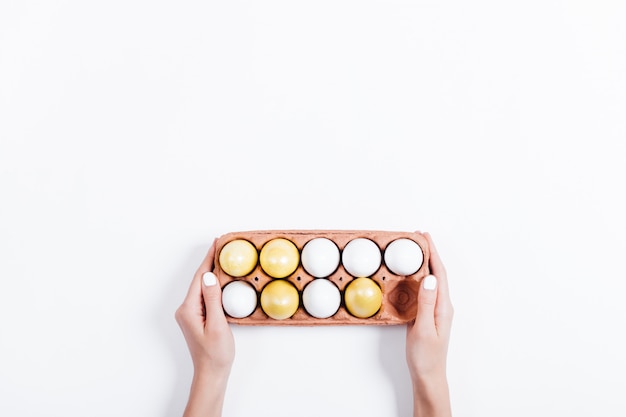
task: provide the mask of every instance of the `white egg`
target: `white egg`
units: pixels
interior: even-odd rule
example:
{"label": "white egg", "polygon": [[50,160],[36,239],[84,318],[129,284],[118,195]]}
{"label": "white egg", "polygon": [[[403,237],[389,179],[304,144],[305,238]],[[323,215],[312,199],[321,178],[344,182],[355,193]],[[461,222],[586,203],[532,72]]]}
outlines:
{"label": "white egg", "polygon": [[305,244],[302,250],[301,257],[302,264],[307,273],[317,278],[323,278],[327,277],[337,269],[340,261],[340,253],[338,248],[334,242],[326,238],[314,238]]}
{"label": "white egg", "polygon": [[380,249],[375,242],[366,238],[357,238],[350,241],[345,247],[342,254],[342,262],[344,267],[348,273],[355,277],[368,277],[374,274],[380,266],[382,257]]}
{"label": "white egg", "polygon": [[230,283],[225,286],[222,291],[222,304],[225,311],[229,316],[236,318],[243,318],[252,314],[256,308],[258,299],[257,292],[251,284],[241,280],[237,280]]}
{"label": "white egg", "polygon": [[327,279],[321,278],[314,280],[307,285],[302,293],[304,309],[312,316],[321,319],[333,316],[339,309],[341,298],[340,292],[336,285]]}
{"label": "white egg", "polygon": [[384,254],[384,260],[387,267],[393,274],[404,276],[411,275],[418,271],[423,262],[423,255],[421,247],[415,242],[407,238],[400,238],[391,242],[386,248]]}

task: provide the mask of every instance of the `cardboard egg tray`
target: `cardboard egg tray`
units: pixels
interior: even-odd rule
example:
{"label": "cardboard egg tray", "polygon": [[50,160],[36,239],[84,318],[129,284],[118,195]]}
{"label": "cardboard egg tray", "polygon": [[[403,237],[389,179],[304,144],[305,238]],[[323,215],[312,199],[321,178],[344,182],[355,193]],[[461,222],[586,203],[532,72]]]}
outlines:
{"label": "cardboard egg tray", "polygon": [[[421,280],[429,274],[429,248],[427,239],[419,232],[364,231],[334,230],[267,230],[257,231],[234,232],[223,235],[217,240],[214,264],[214,271],[222,287],[235,280],[243,280],[253,285],[257,292],[257,308],[250,316],[243,318],[234,318],[226,315],[229,322],[245,325],[389,325],[408,323],[415,318],[417,306],[417,294]],[[276,238],[284,238],[293,242],[301,253],[304,246],[310,239],[324,237],[333,241],[342,253],[345,246],[352,240],[358,238],[366,238],[375,242],[381,250],[382,256],[381,267],[370,277],[380,286],[382,293],[382,305],[378,312],[369,318],[359,318],[350,314],[344,304],[343,297],[346,286],[355,278],[346,271],[340,261],[336,271],[326,278],[316,278],[308,274],[300,262],[294,273],[284,279],[294,284],[300,294],[300,301],[298,309],[292,317],[284,320],[278,320],[268,317],[260,306],[260,295],[265,285],[275,279],[264,272],[259,262],[250,274],[236,278],[225,273],[221,268],[219,262],[219,255],[223,246],[234,239],[244,239],[252,243],[259,253],[266,242]],[[329,279],[339,288],[342,299],[340,307],[336,314],[328,318],[319,319],[308,314],[302,303],[302,292],[306,285],[314,279]],[[395,275],[384,264],[384,250],[389,243],[398,238],[408,238],[417,243],[423,251],[423,264],[416,273],[406,276]]]}

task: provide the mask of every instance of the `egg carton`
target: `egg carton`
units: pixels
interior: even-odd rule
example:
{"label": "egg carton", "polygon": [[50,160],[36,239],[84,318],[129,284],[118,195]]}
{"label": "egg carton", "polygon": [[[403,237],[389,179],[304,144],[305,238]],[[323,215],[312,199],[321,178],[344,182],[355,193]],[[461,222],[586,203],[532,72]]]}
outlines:
{"label": "egg carton", "polygon": [[[430,273],[428,268],[430,255],[428,242],[424,235],[418,232],[406,232],[355,230],[262,230],[226,233],[217,239],[213,272],[217,277],[222,288],[234,280],[242,280],[252,285],[257,293],[257,306],[252,314],[243,318],[236,318],[226,315],[228,322],[244,325],[298,325],[302,326],[325,325],[394,325],[407,323],[415,318],[417,307],[417,296],[421,280]],[[382,303],[379,311],[369,318],[359,318],[350,313],[344,304],[344,290],[352,280],[358,278],[348,274],[341,261],[334,273],[325,278],[316,278],[307,272],[300,261],[296,270],[286,278],[272,278],[262,268],[259,260],[251,273],[241,277],[232,277],[222,270],[219,260],[221,249],[231,240],[242,239],[252,243],[259,253],[264,245],[272,239],[283,238],[293,242],[301,255],[305,243],[321,236],[334,242],[342,254],[345,247],[352,239],[363,238],[372,240],[381,250],[381,265],[375,273],[369,276],[380,287],[382,294]],[[263,289],[270,282],[278,279],[287,280],[295,286],[299,294],[299,305],[297,311],[289,318],[281,320],[273,319],[264,312],[260,304],[260,296]],[[329,318],[317,318],[307,313],[302,301],[302,293],[305,286],[315,279],[328,279],[339,288],[341,296],[341,303],[337,312]],[[395,274],[385,265],[384,252],[388,244],[399,238],[407,238],[417,243],[422,250],[423,260],[421,267],[413,274],[404,276]]]}

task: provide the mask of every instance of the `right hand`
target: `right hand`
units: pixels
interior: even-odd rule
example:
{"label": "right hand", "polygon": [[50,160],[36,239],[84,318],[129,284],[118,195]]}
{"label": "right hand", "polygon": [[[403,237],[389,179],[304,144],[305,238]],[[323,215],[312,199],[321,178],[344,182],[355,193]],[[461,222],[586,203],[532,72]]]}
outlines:
{"label": "right hand", "polygon": [[429,264],[431,275],[424,278],[419,289],[416,319],[407,325],[406,355],[414,390],[415,416],[447,416],[451,415],[446,372],[447,355],[453,315],[453,308],[449,294],[446,270],[440,258],[430,234],[425,233],[430,249],[430,260]]}

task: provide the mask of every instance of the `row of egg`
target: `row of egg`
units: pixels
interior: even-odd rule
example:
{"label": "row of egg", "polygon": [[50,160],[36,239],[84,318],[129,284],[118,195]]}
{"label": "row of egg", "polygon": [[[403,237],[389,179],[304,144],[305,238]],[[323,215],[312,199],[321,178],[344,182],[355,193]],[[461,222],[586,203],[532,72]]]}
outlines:
{"label": "row of egg", "polygon": [[[374,274],[379,268],[383,259],[382,251],[375,242],[366,238],[356,238],[348,242],[342,252],[332,240],[322,237],[310,239],[304,246],[301,254],[294,243],[284,238],[275,238],[264,244],[259,255],[254,245],[245,239],[232,240],[223,247],[218,258],[223,271],[233,277],[241,277],[251,273],[259,262],[263,271],[273,278],[285,278],[292,274],[301,262],[306,272],[316,278],[326,278],[338,268],[340,261],[348,273],[355,277],[368,277]],[[384,251],[384,263],[393,274],[404,276],[416,273],[423,264],[423,254],[419,245],[413,240],[406,238],[398,238],[387,245]]]}
{"label": "row of egg", "polygon": [[[260,297],[260,304],[263,311],[271,318],[278,320],[287,319],[294,315],[300,305],[300,299],[298,291],[294,285],[286,280],[273,280],[262,289]],[[380,287],[371,278],[361,277],[353,280],[349,283],[344,292],[344,303],[349,313],[358,318],[369,318],[378,312],[382,304],[382,293]],[[306,312],[310,315],[320,319],[328,318],[336,314],[341,304],[341,293],[337,286],[328,279],[320,278],[312,281],[305,287],[302,293],[302,303]],[[256,291],[251,284],[243,280],[236,280],[229,283],[223,288],[222,301],[224,311],[230,316],[236,318],[244,318],[249,316],[256,310],[258,301]]]}

